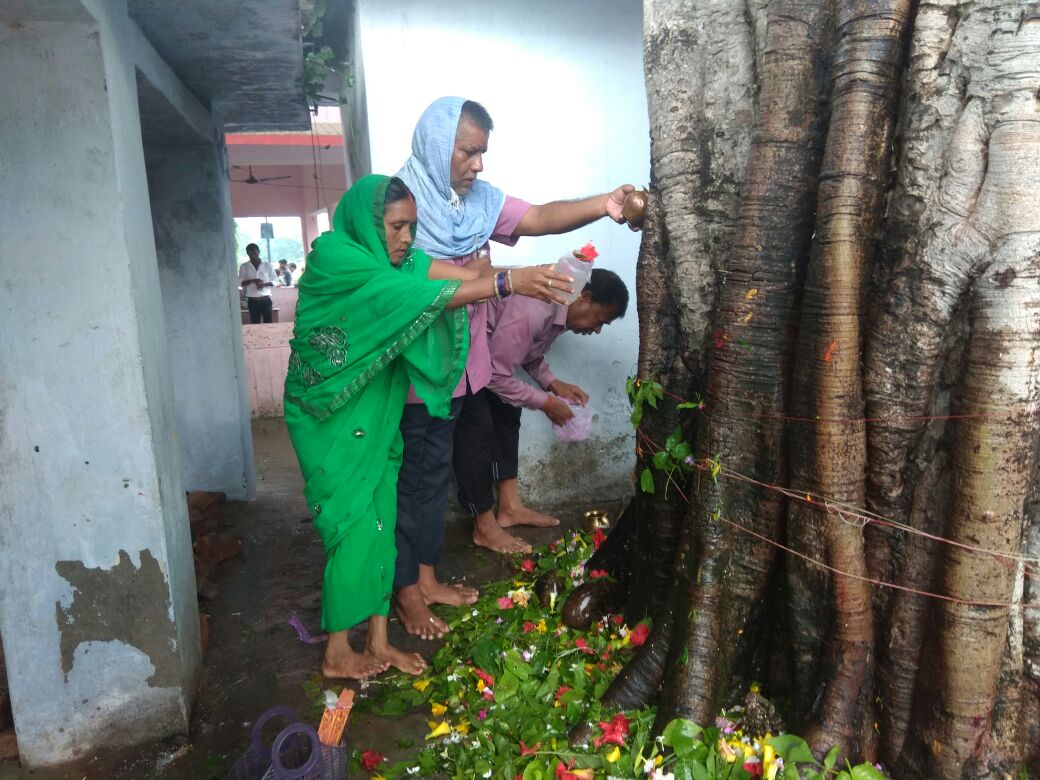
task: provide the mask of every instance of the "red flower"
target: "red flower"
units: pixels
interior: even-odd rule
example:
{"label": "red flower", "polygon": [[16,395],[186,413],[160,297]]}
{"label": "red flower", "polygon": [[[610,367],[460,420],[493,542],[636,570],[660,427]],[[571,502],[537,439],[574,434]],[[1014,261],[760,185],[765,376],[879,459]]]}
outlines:
{"label": "red flower", "polygon": [[608,572],[606,570],[598,569],[592,569],[589,573],[590,578],[593,579],[603,578],[609,576]]}
{"label": "red flower", "polygon": [[362,753],[361,760],[361,765],[363,769],[370,772],[376,769],[382,763],[386,760],[386,755],[373,750],[367,750]]}
{"label": "red flower", "polygon": [[599,747],[607,743],[611,743],[624,746],[624,739],[629,733],[629,722],[623,713],[619,713],[609,722],[599,722],[598,725],[603,733],[594,740],[594,746]]}
{"label": "red flower", "polygon": [[508,596],[501,596],[497,601],[497,605],[501,610],[510,609],[513,607],[513,603],[512,599]]}
{"label": "red flower", "polygon": [[572,689],[568,686],[563,685],[558,688],[555,694],[555,699],[559,699],[567,692]]}
{"label": "red flower", "polygon": [[599,255],[593,244],[590,242],[577,250],[577,255],[591,262]]}
{"label": "red flower", "polygon": [[523,625],[523,633],[529,633],[537,628],[536,624],[530,621],[526,621]]}
{"label": "red flower", "polygon": [[631,631],[630,640],[633,647],[638,647],[644,644],[650,632],[649,626],[645,623],[640,623]]}
{"label": "red flower", "polygon": [[601,544],[605,541],[606,537],[601,528],[596,528],[593,539],[594,545],[594,549],[598,550]]}
{"label": "red flower", "polygon": [[575,760],[571,759],[566,766],[562,762],[558,762],[554,776],[555,780],[581,780],[592,777],[591,770],[579,770],[576,772],[569,771],[574,767]]}
{"label": "red flower", "polygon": [[743,770],[754,776],[762,776],[764,768],[762,763],[756,760],[754,761],[748,761],[743,764]]}
{"label": "red flower", "polygon": [[521,563],[521,569],[525,572],[529,573],[534,571],[535,567],[534,561],[530,558],[525,558]]}
{"label": "red flower", "polygon": [[542,744],[540,741],[530,747],[526,746],[524,742],[520,739],[519,743],[520,747],[520,753],[521,757],[536,754],[540,749]]}
{"label": "red flower", "polygon": [[595,651],[589,647],[585,639],[580,637],[575,640],[575,647],[582,651],[586,653],[595,654]]}
{"label": "red flower", "polygon": [[619,614],[611,616],[610,620],[616,625],[621,626],[624,622],[624,616]]}
{"label": "red flower", "polygon": [[475,675],[480,679],[484,681],[485,685],[494,688],[494,680],[493,676],[478,668],[473,670]]}
{"label": "red flower", "polygon": [[493,701],[494,697],[493,693],[491,689],[485,689],[482,693],[483,699],[489,701]]}

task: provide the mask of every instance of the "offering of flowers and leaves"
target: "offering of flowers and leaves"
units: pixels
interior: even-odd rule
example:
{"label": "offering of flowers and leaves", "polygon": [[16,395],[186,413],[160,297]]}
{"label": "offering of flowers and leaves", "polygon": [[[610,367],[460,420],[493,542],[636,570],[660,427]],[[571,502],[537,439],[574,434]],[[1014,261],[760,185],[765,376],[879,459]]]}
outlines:
{"label": "offering of flowers and leaves", "polygon": [[[745,735],[742,710],[724,712],[714,726],[704,729],[689,721],[675,720],[655,739],[652,734],[655,708],[621,712],[608,710],[598,701],[619,670],[650,632],[646,622],[629,628],[622,615],[605,615],[584,632],[565,627],[561,613],[567,593],[593,576],[585,564],[604,536],[598,528],[594,537],[577,532],[517,561],[514,578],[486,585],[476,605],[445,609],[441,615],[452,627],[423,677],[389,676],[363,688],[354,710],[394,718],[416,711],[424,713],[428,728],[423,744],[412,758],[385,766],[383,756],[355,742],[354,768],[376,772],[370,777],[387,779],[415,777],[490,778],[513,780],[591,780],[595,778],[649,778],[657,780],[684,778],[833,778],[876,780],[883,777],[874,767],[857,767],[838,775],[833,751],[822,764],[816,762],[804,741],[789,735]],[[591,741],[585,746],[569,746],[567,732],[580,721],[593,724]],[[563,581],[563,593],[544,586],[547,578]]]}

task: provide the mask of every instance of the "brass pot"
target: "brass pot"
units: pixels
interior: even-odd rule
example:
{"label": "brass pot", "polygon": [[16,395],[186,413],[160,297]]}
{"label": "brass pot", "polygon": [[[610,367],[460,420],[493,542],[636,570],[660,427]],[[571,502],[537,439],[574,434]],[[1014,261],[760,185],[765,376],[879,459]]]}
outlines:
{"label": "brass pot", "polygon": [[597,529],[608,529],[610,526],[610,520],[608,514],[602,510],[595,509],[584,512],[583,528],[588,532],[593,532]]}
{"label": "brass pot", "polygon": [[648,192],[641,190],[634,190],[626,195],[622,209],[622,215],[625,221],[630,225],[637,228],[641,228],[644,220],[648,202]]}

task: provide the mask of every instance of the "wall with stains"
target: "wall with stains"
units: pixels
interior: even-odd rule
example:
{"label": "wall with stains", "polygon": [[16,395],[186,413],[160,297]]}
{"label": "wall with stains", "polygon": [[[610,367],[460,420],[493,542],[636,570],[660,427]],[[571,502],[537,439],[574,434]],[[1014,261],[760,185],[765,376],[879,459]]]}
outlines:
{"label": "wall with stains", "polygon": [[[165,319],[149,203],[138,106],[137,71],[147,69],[156,87],[176,102],[187,94],[117,4],[85,1],[86,14],[73,21],[0,25],[0,102],[4,107],[0,148],[18,150],[0,161],[4,180],[19,184],[0,193],[0,256],[17,271],[3,274],[0,325],[7,338],[0,354],[0,616],[16,729],[24,765],[60,763],[103,746],[132,743],[186,729],[200,656],[193,566],[181,475]],[[196,126],[207,113],[194,104],[181,106]]]}
{"label": "wall with stains", "polygon": [[193,145],[153,144],[146,139],[145,153],[175,405],[182,482],[185,489],[223,491],[232,499],[246,499],[254,494],[254,477],[240,317],[233,229],[223,155],[210,144]]}
{"label": "wall with stains", "polygon": [[[518,3],[488,3],[477,0],[360,0],[363,91],[373,172],[394,173],[409,155],[413,125],[431,100],[444,95],[458,95],[482,102],[494,120],[483,178],[510,194],[534,203],[596,195],[627,182],[643,187],[649,179],[649,136],[642,62],[642,3],[637,0],[593,0],[577,3],[541,0]],[[638,346],[637,321],[634,303],[638,235],[605,219],[566,235],[522,239],[515,249],[492,244],[492,260],[497,264],[546,263],[592,239],[602,255],[596,264],[621,274],[633,299],[627,316],[594,336],[562,335],[548,359],[559,378],[578,384],[590,393],[593,413],[592,439],[582,444],[564,444],[555,437],[543,413],[523,413],[520,480],[534,500],[586,499],[626,494],[634,458],[634,440],[624,382],[635,370]]]}

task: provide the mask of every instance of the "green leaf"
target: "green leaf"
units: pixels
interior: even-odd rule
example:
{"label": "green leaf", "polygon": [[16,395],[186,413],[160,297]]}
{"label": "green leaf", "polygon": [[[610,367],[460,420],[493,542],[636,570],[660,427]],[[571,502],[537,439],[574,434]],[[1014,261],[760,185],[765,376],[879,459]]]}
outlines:
{"label": "green leaf", "polygon": [[555,692],[559,686],[559,671],[555,668],[553,668],[537,691],[536,698],[541,701],[547,701]]}
{"label": "green leaf", "polygon": [[681,428],[676,428],[668,437],[665,444],[665,449],[670,452],[671,452],[682,439],[683,434]]}
{"label": "green leaf", "polygon": [[681,410],[692,409],[699,409],[700,407],[699,403],[687,402],[678,403],[676,408]]}
{"label": "green leaf", "polygon": [[511,651],[505,658],[505,668],[508,670],[520,680],[526,680],[530,677],[531,671],[530,665],[523,661],[515,651]]}
{"label": "green leaf", "polygon": [[684,463],[682,462],[693,453],[688,442],[684,441],[680,441],[671,453],[673,458],[679,463]]}
{"label": "green leaf", "polygon": [[672,747],[678,757],[686,758],[692,755],[696,744],[700,741],[698,737],[702,732],[702,728],[688,719],[673,719],[665,728],[663,734],[663,741],[666,746]]}
{"label": "green leaf", "polygon": [[635,406],[630,416],[631,423],[634,427],[638,427],[642,421],[643,415],[643,411],[641,406]]}
{"label": "green leaf", "polygon": [[654,454],[652,462],[654,467],[660,470],[667,470],[671,465],[671,458],[668,452],[660,451]]}
{"label": "green leaf", "polygon": [[826,770],[829,771],[833,768],[837,760],[838,755],[840,752],[840,745],[835,745],[829,750],[824,759],[823,764]]}
{"label": "green leaf", "polygon": [[496,682],[494,689],[496,702],[504,702],[515,695],[519,689],[520,685],[519,679],[509,671],[505,671]]}
{"label": "green leaf", "polygon": [[643,492],[651,494],[654,494],[655,490],[654,481],[652,473],[649,469],[643,469],[640,479],[640,486]]}
{"label": "green leaf", "polygon": [[493,640],[485,638],[474,644],[471,653],[474,662],[476,666],[493,675],[498,669],[498,649],[497,645]]}
{"label": "green leaf", "polygon": [[795,735],[783,734],[771,738],[768,742],[784,760],[785,764],[796,763],[816,763],[811,750],[805,740]]}
{"label": "green leaf", "polygon": [[523,773],[522,780],[547,780],[550,776],[546,767],[542,762],[535,760],[528,764]]}
{"label": "green leaf", "polygon": [[851,776],[852,780],[886,780],[885,776],[872,765],[868,763],[864,763],[853,767],[851,771]]}

